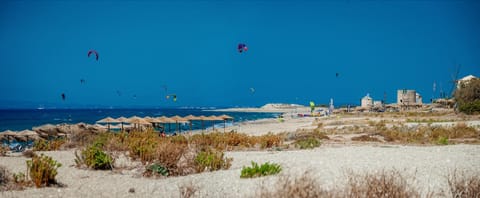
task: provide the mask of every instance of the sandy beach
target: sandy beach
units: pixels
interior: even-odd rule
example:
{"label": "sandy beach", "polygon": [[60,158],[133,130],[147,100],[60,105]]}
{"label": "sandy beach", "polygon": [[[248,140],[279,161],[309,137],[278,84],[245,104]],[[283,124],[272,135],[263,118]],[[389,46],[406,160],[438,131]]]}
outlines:
{"label": "sandy beach", "polygon": [[[81,170],[74,167],[74,156],[72,151],[45,152],[45,154],[59,160],[63,165],[59,170],[58,181],[68,186],[63,188],[31,188],[23,191],[1,192],[1,197],[153,197],[179,197],[179,186],[191,183],[199,187],[199,197],[254,197],[262,182],[274,182],[278,176],[272,176],[254,179],[240,179],[241,167],[250,165],[251,160],[258,162],[273,162],[281,164],[287,172],[281,174],[301,175],[305,170],[311,170],[319,181],[326,186],[342,185],[345,181],[344,175],[345,171],[350,170],[360,173],[364,171],[377,171],[383,169],[395,169],[415,176],[414,184],[420,189],[445,189],[447,185],[445,178],[447,172],[452,170],[475,171],[480,170],[480,145],[459,145],[436,147],[399,146],[381,146],[366,145],[344,147],[330,146],[308,150],[294,151],[228,152],[227,156],[235,158],[230,170],[226,170],[162,179],[137,178],[135,172],[124,171],[120,174],[109,171],[99,171]],[[0,165],[5,166],[10,170],[16,172],[25,170],[25,157],[1,157]],[[130,188],[135,188],[135,193],[128,193]]]}
{"label": "sandy beach", "polygon": [[[341,135],[330,135],[331,140],[325,140],[320,147],[309,150],[288,150],[238,151],[226,152],[226,156],[233,158],[232,166],[227,170],[208,172],[184,176],[155,179],[141,177],[141,168],[126,169],[110,171],[99,171],[79,169],[75,167],[74,157],[74,150],[42,152],[64,164],[59,169],[57,180],[67,187],[29,188],[22,191],[8,191],[0,193],[1,197],[176,197],[180,197],[179,186],[192,185],[199,189],[195,197],[254,197],[259,193],[261,184],[272,184],[283,175],[297,176],[309,170],[316,179],[324,186],[328,188],[340,187],[346,183],[345,172],[350,171],[357,173],[364,173],[385,170],[397,170],[411,178],[416,178],[408,181],[424,194],[434,192],[439,193],[447,189],[447,174],[455,170],[478,174],[480,169],[480,144],[459,144],[443,146],[436,146],[391,144],[383,142],[352,142],[349,138],[363,134],[361,132]],[[300,118],[286,115],[283,122],[273,119],[268,119],[244,122],[227,129],[234,130],[251,135],[259,135],[270,133],[294,132],[316,128],[320,122],[325,129],[339,130],[353,124],[360,125],[366,125],[367,121],[389,119],[385,117],[381,118],[357,116],[329,117],[318,118],[310,117]],[[242,167],[250,165],[251,161],[262,163],[267,162],[279,163],[284,169],[279,175],[250,179],[241,179],[240,174]],[[25,157],[18,154],[0,158],[0,165],[5,167],[13,173],[26,171]],[[474,127],[478,128],[480,123],[475,116],[468,122]],[[390,117],[393,123],[400,122],[394,117]],[[128,191],[134,187],[134,194]]]}

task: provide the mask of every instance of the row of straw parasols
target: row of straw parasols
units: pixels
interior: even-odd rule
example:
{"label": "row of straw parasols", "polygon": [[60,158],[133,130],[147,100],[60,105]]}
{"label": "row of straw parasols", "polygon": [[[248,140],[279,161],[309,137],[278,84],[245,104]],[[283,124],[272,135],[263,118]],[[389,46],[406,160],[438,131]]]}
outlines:
{"label": "row of straw parasols", "polygon": [[16,132],[17,131],[5,130],[7,131],[0,132],[0,140],[5,140],[10,141],[14,139],[22,141],[35,140],[39,139],[40,138],[38,134],[34,131],[29,130],[25,130]]}
{"label": "row of straw parasols", "polygon": [[121,117],[117,118],[107,117],[96,122],[99,123],[103,123],[107,124],[108,130],[110,130],[110,124],[117,123],[121,123],[121,128],[123,131],[123,124],[126,123],[133,124],[134,127],[139,127],[140,125],[144,125],[151,126],[157,124],[170,124],[175,123],[177,127],[177,130],[179,130],[179,123],[190,123],[190,130],[192,130],[192,121],[202,121],[202,129],[204,129],[204,121],[212,121],[214,126],[216,121],[224,121],[224,132],[226,127],[226,120],[232,120],[233,122],[233,117],[227,115],[215,116],[198,116],[190,115],[183,117],[177,116],[168,117],[164,116],[158,117],[146,117],[142,118],[137,116],[133,116],[129,118]]}

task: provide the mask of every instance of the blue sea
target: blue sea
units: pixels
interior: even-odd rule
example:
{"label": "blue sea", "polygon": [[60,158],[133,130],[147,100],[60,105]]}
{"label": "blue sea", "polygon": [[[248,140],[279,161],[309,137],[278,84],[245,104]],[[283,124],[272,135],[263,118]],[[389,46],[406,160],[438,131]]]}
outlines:
{"label": "blue sea", "polygon": [[[267,118],[274,118],[278,116],[278,113],[263,113],[241,112],[226,112],[206,111],[203,109],[194,109],[174,108],[172,109],[7,109],[0,110],[0,132],[7,130],[19,131],[46,124],[59,124],[64,123],[73,124],[82,122],[89,124],[94,124],[99,120],[109,116],[115,118],[123,116],[127,118],[133,116],[145,117],[147,116],[154,117],[165,116],[169,117],[177,115],[184,117],[191,114],[195,116],[205,115],[206,116],[226,114],[234,118],[234,123]],[[202,128],[200,120],[192,123],[192,129],[200,129]],[[223,122],[219,121],[216,121],[216,127],[223,127]],[[212,125],[211,121],[205,121],[205,127],[211,127]],[[182,129],[184,130],[189,129],[189,126],[183,124]]]}

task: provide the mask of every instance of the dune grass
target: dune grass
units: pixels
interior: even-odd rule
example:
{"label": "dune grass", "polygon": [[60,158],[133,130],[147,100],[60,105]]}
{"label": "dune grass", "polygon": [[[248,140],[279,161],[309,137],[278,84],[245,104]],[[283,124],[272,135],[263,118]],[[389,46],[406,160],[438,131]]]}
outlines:
{"label": "dune grass", "polygon": [[409,197],[420,197],[420,194],[414,186],[408,184],[406,179],[399,171],[393,170],[384,170],[372,173],[355,174],[351,171],[347,171],[346,179],[347,181],[345,186],[336,186],[333,188],[326,188],[315,178],[309,169],[299,176],[285,175],[280,176],[275,184],[271,185],[266,185],[264,184],[259,187],[256,197],[266,198],[269,197],[288,198],[293,197],[297,198],[336,197],[375,197],[379,198],[386,197],[400,198]]}
{"label": "dune grass", "polygon": [[480,197],[480,174],[478,173],[473,173],[473,174],[465,172],[461,172],[457,170],[455,170],[447,176],[448,183],[449,189],[449,193],[451,197],[459,198],[476,197]]}

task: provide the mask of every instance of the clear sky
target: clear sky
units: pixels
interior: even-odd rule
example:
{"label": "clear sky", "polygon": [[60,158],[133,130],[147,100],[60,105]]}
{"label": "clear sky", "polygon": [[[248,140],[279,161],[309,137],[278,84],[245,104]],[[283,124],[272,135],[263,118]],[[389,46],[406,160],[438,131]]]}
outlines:
{"label": "clear sky", "polygon": [[[299,0],[229,1],[190,0],[186,1],[125,1],[5,0],[0,2],[0,107],[16,107],[28,104],[33,106],[44,105],[63,107],[125,106],[259,106],[269,102],[297,103],[307,105],[310,100],[326,104],[332,97],[336,104],[360,103],[360,98],[369,93],[376,100],[382,100],[386,91],[388,102],[395,102],[397,89],[415,89],[423,95],[425,103],[433,96],[433,82],[437,83],[436,96],[442,90],[449,93],[456,64],[461,64],[459,78],[468,74],[480,76],[480,1],[435,0],[383,1],[303,1]],[[240,54],[236,48],[238,43],[245,43],[250,50]],[[90,48],[99,52],[99,60],[86,56]],[[177,102],[165,98],[166,93],[177,94]],[[61,93],[65,93],[67,99],[62,102]]]}

